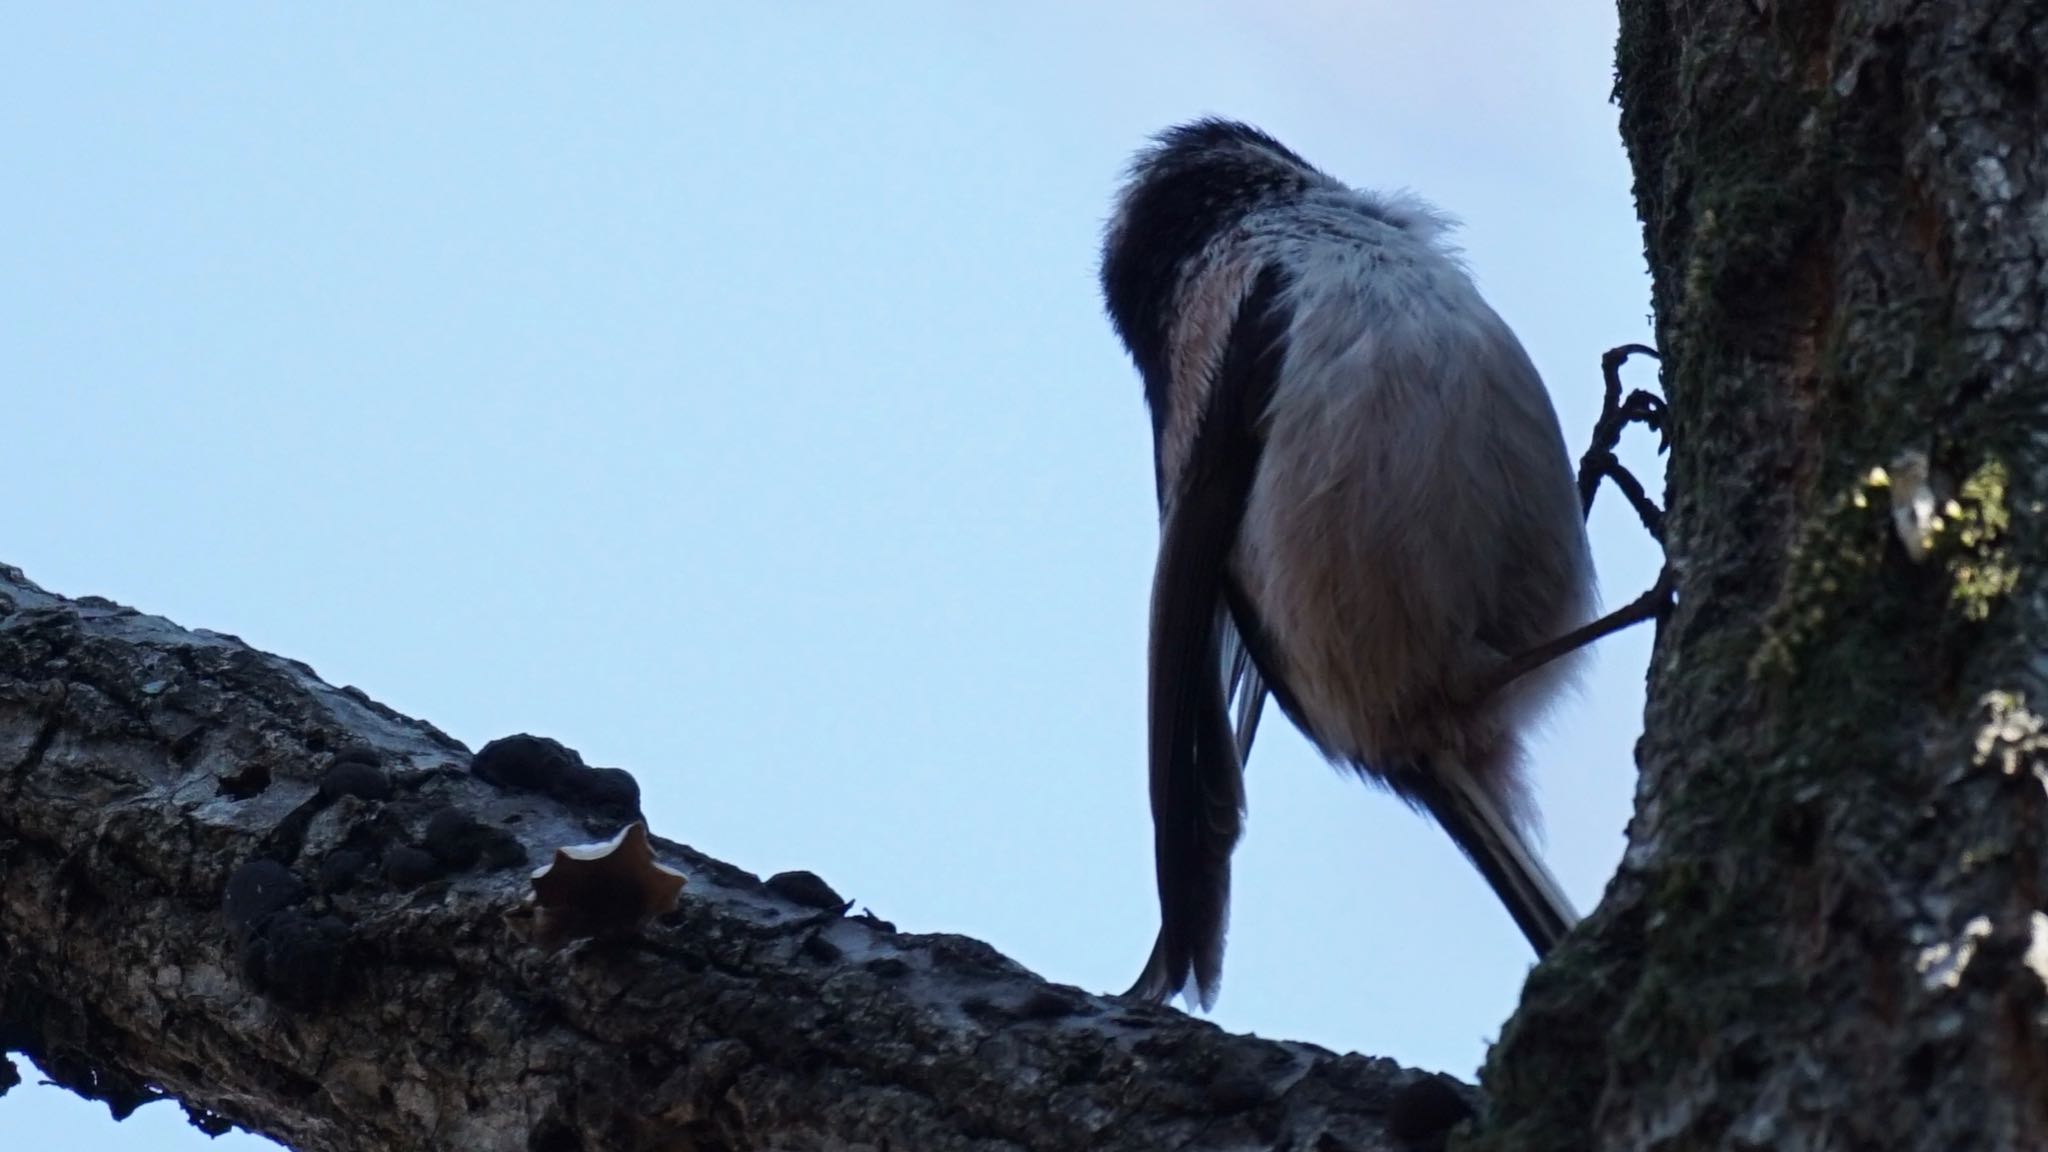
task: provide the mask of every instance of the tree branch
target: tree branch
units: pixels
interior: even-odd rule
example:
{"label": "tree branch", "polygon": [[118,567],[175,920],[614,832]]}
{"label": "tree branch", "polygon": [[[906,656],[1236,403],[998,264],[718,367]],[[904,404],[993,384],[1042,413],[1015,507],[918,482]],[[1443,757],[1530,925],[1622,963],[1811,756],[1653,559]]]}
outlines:
{"label": "tree branch", "polygon": [[1400,1147],[1388,1123],[1424,1135],[1464,1114],[1470,1090],[1377,1059],[1231,1035],[1185,1015],[1051,985],[970,938],[902,934],[870,916],[848,918],[819,881],[769,883],[672,842],[655,841],[661,860],[688,875],[680,906],[628,939],[540,948],[522,911],[530,870],[560,846],[604,838],[637,813],[637,792],[622,772],[568,766],[575,779],[480,779],[463,745],[297,663],[95,598],[63,599],[0,566],[0,1047],[27,1052],[51,1078],[124,1114],[145,1101],[176,1096],[210,1132],[234,1122],[308,1152],[405,1149],[546,1150],[893,1148],[944,1150],[1295,1148],[1332,1152]]}

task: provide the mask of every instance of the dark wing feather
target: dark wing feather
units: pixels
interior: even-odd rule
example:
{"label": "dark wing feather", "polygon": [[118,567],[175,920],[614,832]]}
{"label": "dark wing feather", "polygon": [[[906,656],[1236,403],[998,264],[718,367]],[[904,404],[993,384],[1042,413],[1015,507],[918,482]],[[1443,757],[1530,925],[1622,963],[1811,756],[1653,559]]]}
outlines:
{"label": "dark wing feather", "polygon": [[1161,926],[1150,961],[1129,994],[1163,1002],[1183,990],[1192,978],[1198,1004],[1212,1004],[1219,984],[1228,908],[1230,859],[1242,828],[1243,796],[1241,764],[1231,723],[1224,668],[1230,559],[1258,465],[1261,417],[1276,385],[1285,353],[1284,277],[1271,268],[1262,271],[1237,316],[1182,476],[1165,511],[1152,602],[1149,709],[1150,781]]}

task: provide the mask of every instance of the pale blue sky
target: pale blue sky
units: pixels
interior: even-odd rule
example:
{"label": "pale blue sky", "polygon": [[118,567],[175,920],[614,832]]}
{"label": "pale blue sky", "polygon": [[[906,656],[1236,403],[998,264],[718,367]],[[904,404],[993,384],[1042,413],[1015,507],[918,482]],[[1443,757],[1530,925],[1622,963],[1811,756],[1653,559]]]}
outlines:
{"label": "pale blue sky", "polygon": [[[1647,337],[1647,281],[1610,91],[1614,14],[1601,4],[1485,0],[1083,4],[1026,5],[462,6],[6,6],[0,49],[0,371],[10,498],[0,510],[0,556],[55,591],[100,594],[289,655],[477,745],[513,730],[548,734],[639,777],[654,830],[761,873],[806,867],[903,928],[976,934],[1051,979],[1109,991],[1134,978],[1156,926],[1142,756],[1144,628],[1156,516],[1141,390],[1100,312],[1092,277],[1099,228],[1126,155],[1164,124],[1209,112],[1251,119],[1352,183],[1411,187],[1461,218],[1470,266],[1545,373],[1576,451],[1598,411],[1600,351]],[[1276,718],[1254,757],[1219,1024],[1471,1074],[1517,998],[1531,955],[1513,924],[1442,834],[1387,797],[1329,770]],[[1643,631],[1603,645],[1593,674],[1533,752],[1552,863],[1581,906],[1594,904],[1622,849],[1649,636]],[[101,1107],[26,1087],[0,1099],[0,1138],[89,1150],[209,1146],[167,1105],[114,1127]],[[1609,606],[1649,585],[1657,554],[1610,492],[1592,530]]]}

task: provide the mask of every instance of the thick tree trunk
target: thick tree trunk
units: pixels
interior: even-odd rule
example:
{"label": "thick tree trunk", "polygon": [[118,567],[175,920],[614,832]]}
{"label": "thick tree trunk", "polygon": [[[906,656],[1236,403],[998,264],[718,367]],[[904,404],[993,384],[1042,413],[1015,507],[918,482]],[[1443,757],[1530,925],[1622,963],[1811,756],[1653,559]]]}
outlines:
{"label": "thick tree trunk", "polygon": [[[2048,5],[2036,0],[1623,0],[1617,88],[1645,231],[1673,430],[1668,548],[1682,568],[1681,603],[1658,640],[1631,848],[1597,915],[1536,974],[1483,1079],[1494,1097],[1483,1149],[2040,1149],[2048,1146],[2048,917],[2043,917],[2048,641],[2048,221]],[[1931,467],[1933,501],[1915,508],[1919,454]]]}
{"label": "thick tree trunk", "polygon": [[499,1152],[773,1149],[1055,1150],[1296,1148],[1335,1152],[1400,1148],[1387,1128],[1437,1129],[1464,1093],[1384,1061],[1229,1035],[1177,1012],[1114,1001],[1045,983],[971,939],[900,934],[871,916],[851,917],[815,877],[757,879],[670,842],[658,851],[689,878],[680,907],[627,938],[542,948],[523,909],[530,871],[558,847],[604,839],[637,814],[635,792],[608,769],[524,778],[554,796],[490,783],[458,742],[288,661],[96,599],[66,601],[0,566],[0,1050],[25,1050],[56,1081],[124,1110],[167,1094],[183,1099],[203,1128],[234,1122],[303,1150]]}

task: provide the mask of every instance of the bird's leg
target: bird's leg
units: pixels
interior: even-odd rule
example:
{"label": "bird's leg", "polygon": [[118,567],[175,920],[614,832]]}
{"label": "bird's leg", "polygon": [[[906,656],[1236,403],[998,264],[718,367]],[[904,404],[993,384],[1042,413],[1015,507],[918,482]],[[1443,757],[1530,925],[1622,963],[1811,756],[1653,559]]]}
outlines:
{"label": "bird's leg", "polygon": [[1629,424],[1641,423],[1660,434],[1660,452],[1668,447],[1669,432],[1663,399],[1637,389],[1624,398],[1618,371],[1632,355],[1658,356],[1655,350],[1644,345],[1632,344],[1614,348],[1602,356],[1602,372],[1605,389],[1602,411],[1594,430],[1591,444],[1581,459],[1577,477],[1584,514],[1589,515],[1601,479],[1612,479],[1638,515],[1646,530],[1661,543],[1663,536],[1663,512],[1649,498],[1641,484],[1614,454],[1622,433]]}
{"label": "bird's leg", "polygon": [[1676,582],[1674,569],[1666,564],[1653,588],[1629,604],[1567,634],[1506,658],[1489,673],[1469,699],[1474,704],[1484,701],[1521,677],[1586,645],[1641,622],[1662,616],[1673,603]]}
{"label": "bird's leg", "polygon": [[[1624,396],[1619,374],[1621,366],[1633,355],[1659,356],[1653,348],[1631,343],[1610,350],[1601,357],[1605,392],[1602,409],[1588,450],[1581,459],[1577,477],[1584,513],[1588,515],[1602,479],[1612,479],[1637,513],[1646,530],[1659,542],[1663,543],[1663,511],[1652,502],[1638,480],[1614,455],[1622,433],[1631,423],[1641,423],[1660,434],[1659,451],[1668,448],[1669,433],[1664,400],[1638,389]],[[1503,659],[1480,683],[1479,688],[1467,698],[1472,705],[1483,701],[1519,678],[1590,643],[1644,621],[1661,617],[1671,606],[1675,593],[1675,574],[1668,562],[1652,589],[1624,607],[1563,636]]]}

